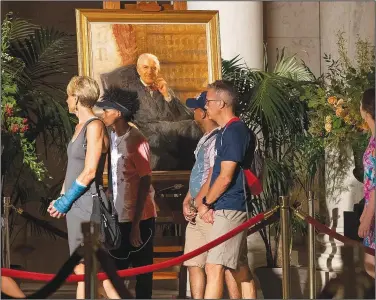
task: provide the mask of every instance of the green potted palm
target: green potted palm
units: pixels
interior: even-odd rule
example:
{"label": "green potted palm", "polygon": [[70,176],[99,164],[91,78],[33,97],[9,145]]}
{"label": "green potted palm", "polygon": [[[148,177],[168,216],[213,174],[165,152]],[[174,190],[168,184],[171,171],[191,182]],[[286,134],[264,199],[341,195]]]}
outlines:
{"label": "green potted palm", "polygon": [[[44,165],[51,147],[55,148],[60,157],[65,155],[65,146],[72,132],[72,123],[64,104],[65,98],[65,83],[57,82],[56,78],[65,72],[65,68],[75,56],[75,46],[73,37],[52,28],[45,28],[32,24],[22,19],[15,19],[10,12],[2,23],[2,95],[1,100],[2,112],[1,187],[1,196],[11,197],[11,204],[18,207],[30,201],[41,201],[41,212],[46,210],[45,205],[49,202],[48,198],[58,194],[59,182],[53,182]],[[33,233],[43,233],[47,223],[38,216],[25,221],[21,219],[22,225],[18,232],[29,230]],[[17,215],[11,210],[10,225],[11,234],[16,235],[14,231]]]}

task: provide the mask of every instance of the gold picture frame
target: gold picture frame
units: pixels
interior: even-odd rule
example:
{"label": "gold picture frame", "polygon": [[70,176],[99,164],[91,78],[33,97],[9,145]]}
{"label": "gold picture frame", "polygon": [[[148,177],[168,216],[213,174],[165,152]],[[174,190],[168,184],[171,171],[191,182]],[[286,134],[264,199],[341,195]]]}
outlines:
{"label": "gold picture frame", "polygon": [[[146,52],[155,54],[159,58],[161,65],[161,72],[171,88],[175,91],[179,99],[183,102],[189,97],[193,97],[206,88],[207,84],[221,78],[221,63],[219,29],[219,16],[218,11],[170,11],[154,12],[128,11],[120,9],[76,9],[77,38],[79,74],[90,76],[97,80],[100,85],[99,75],[126,64],[128,60],[132,65],[136,63],[135,59],[140,54]],[[130,33],[134,35],[133,40],[136,45],[126,55],[121,54],[121,63],[110,60],[118,54],[120,50],[114,48],[112,39],[118,38],[108,34],[109,25],[114,35],[114,26],[132,26]],[[100,65],[103,53],[107,53],[106,60]],[[133,38],[122,39],[127,42]],[[116,48],[120,47],[117,39]],[[121,28],[119,32],[124,35]],[[195,49],[196,45],[201,49]]]}

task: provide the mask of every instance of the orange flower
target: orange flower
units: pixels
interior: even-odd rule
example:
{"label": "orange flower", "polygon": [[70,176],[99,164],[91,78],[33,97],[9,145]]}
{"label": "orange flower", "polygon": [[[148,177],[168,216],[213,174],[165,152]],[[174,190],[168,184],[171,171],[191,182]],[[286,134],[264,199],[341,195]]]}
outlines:
{"label": "orange flower", "polygon": [[347,113],[343,108],[339,106],[339,107],[336,108],[336,116],[340,117],[344,117],[348,114]]}
{"label": "orange flower", "polygon": [[328,98],[328,103],[332,105],[336,105],[337,101],[337,98],[334,96],[332,96]]}

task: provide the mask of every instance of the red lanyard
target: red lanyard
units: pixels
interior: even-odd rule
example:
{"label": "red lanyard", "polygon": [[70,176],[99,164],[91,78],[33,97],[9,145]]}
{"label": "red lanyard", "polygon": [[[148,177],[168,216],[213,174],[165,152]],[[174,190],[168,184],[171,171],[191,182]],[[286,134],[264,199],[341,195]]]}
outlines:
{"label": "red lanyard", "polygon": [[240,118],[236,117],[231,118],[229,121],[228,121],[224,127],[225,129],[231,124],[235,122],[240,121]]}
{"label": "red lanyard", "polygon": [[221,147],[222,145],[222,141],[224,133],[228,126],[233,123],[236,122],[240,121],[240,118],[236,117],[234,117],[232,118],[228,121],[224,127],[224,129],[221,136]]}

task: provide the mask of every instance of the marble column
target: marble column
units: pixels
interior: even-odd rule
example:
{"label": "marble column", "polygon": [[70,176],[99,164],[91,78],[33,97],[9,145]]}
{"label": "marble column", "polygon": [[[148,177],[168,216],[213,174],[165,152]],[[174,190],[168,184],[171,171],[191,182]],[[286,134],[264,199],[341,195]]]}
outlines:
{"label": "marble column", "polygon": [[238,55],[243,58],[247,66],[253,68],[262,69],[264,52],[263,41],[263,3],[250,1],[188,1],[188,10],[218,10],[219,12],[221,47],[221,55],[223,59],[231,59]]}
{"label": "marble column", "polygon": [[[325,176],[326,204],[328,212],[330,224],[329,227],[342,235],[344,234],[344,211],[353,211],[354,204],[359,202],[363,197],[363,184],[356,180],[353,174],[354,162],[351,149],[349,147],[348,152],[349,159],[345,164],[340,166],[335,162],[338,155],[337,149],[327,149],[325,157],[326,164],[325,169]],[[319,234],[318,239],[324,247],[323,252],[318,255],[318,267],[323,270],[328,271],[338,271],[342,270],[343,263],[341,255],[342,243],[332,238],[325,234]]]}

